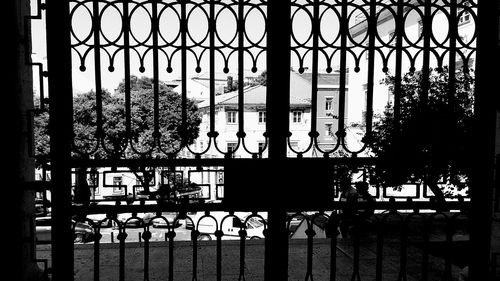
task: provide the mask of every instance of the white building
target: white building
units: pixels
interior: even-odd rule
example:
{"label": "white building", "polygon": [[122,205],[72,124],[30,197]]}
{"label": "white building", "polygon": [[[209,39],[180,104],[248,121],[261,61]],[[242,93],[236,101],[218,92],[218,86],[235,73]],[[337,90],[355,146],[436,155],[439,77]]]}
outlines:
{"label": "white building", "polygon": [[[266,86],[257,86],[244,88],[243,130],[245,134],[244,142],[236,135],[240,129],[239,114],[238,91],[226,93],[215,97],[214,129],[218,134],[215,144],[211,143],[209,150],[205,153],[203,157],[221,157],[224,152],[235,151],[233,157],[249,158],[252,154],[262,152],[262,157],[267,157],[266,142],[264,135],[266,128]],[[338,74],[320,74],[318,78],[317,116],[311,116],[311,82],[312,78],[310,73],[300,74],[291,70],[290,75],[290,111],[289,128],[291,135],[289,142],[290,147],[297,152],[305,152],[303,156],[308,157],[313,156],[313,149],[308,149],[311,143],[309,133],[311,129],[311,118],[317,118],[317,129],[319,133],[318,142],[322,145],[331,145],[335,138],[332,133],[337,129],[336,120],[332,116],[338,114]],[[210,130],[210,102],[206,100],[198,104],[199,109],[202,113],[202,122],[200,126],[200,136],[192,147],[194,151],[201,152],[207,149],[209,142],[207,135]],[[293,158],[297,154],[289,149],[288,156]]]}
{"label": "white building", "polygon": [[[373,105],[374,113],[381,113],[388,102],[392,102],[393,97],[386,86],[380,83],[386,76],[383,70],[386,65],[389,74],[395,75],[395,55],[394,50],[396,43],[394,14],[386,9],[380,10],[381,5],[378,5],[377,34],[375,41],[376,49],[374,63],[374,70]],[[424,7],[419,5],[417,0],[412,0],[408,3],[418,8],[411,9],[405,6],[404,36],[402,40],[404,49],[401,70],[403,75],[410,71],[411,64],[409,56],[413,58],[415,71],[421,70],[423,59],[422,50],[424,41],[422,17],[416,9],[420,10],[423,16]],[[351,112],[360,114],[352,115],[352,122],[362,123],[366,109],[366,96],[368,76],[368,51],[363,47],[353,47],[353,51],[359,56],[358,72],[354,71],[357,67],[352,57],[349,61],[349,86],[351,99],[363,102],[352,103],[349,105]],[[474,68],[475,53],[470,50],[475,47],[475,23],[471,12],[475,12],[475,8],[471,7],[467,1],[457,7],[458,30],[456,44],[457,48],[456,61],[456,70],[461,69],[466,63],[470,68]],[[430,42],[430,46],[436,54],[430,53],[430,68],[436,68],[440,59],[442,66],[449,66],[449,59],[446,49],[450,44],[449,36],[450,24],[447,16],[442,10],[432,7],[432,34]],[[350,28],[350,32],[353,42],[360,43],[364,46],[368,46],[368,22],[365,14],[359,13],[355,18],[354,24]],[[436,5],[440,5],[448,14],[451,10],[441,2],[437,0]],[[390,58],[384,63],[381,53]]]}
{"label": "white building", "polygon": [[[210,82],[211,76],[209,72],[206,72],[188,79],[186,81],[186,96],[189,98],[200,102],[208,100],[210,96]],[[238,78],[237,74],[232,73],[214,72],[215,95],[223,94],[226,90],[229,84],[236,83]],[[246,71],[245,72],[244,84],[247,84],[257,77],[257,74]],[[173,91],[181,94],[182,90],[181,80],[173,80],[179,86],[173,87]]]}

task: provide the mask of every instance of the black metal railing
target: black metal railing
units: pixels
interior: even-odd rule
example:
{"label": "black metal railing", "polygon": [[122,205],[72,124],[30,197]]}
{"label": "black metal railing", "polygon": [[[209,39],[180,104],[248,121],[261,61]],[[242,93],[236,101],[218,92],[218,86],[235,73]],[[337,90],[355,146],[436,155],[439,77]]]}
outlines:
{"label": "black metal railing", "polygon": [[[393,276],[400,280],[414,278],[420,280],[455,280],[465,272],[470,259],[468,202],[449,202],[446,206],[452,212],[435,212],[432,208],[437,206],[426,202],[391,202],[379,202],[371,206],[363,202],[353,203],[357,211],[374,207],[375,214],[364,216],[361,212],[346,220],[342,213],[351,203],[335,202],[333,210],[307,211],[289,210],[286,221],[289,240],[288,245],[293,265],[289,270],[289,274],[311,280],[325,277],[330,280],[380,280]],[[201,274],[214,276],[215,280],[222,280],[224,276],[239,272],[238,280],[248,279],[247,260],[264,259],[263,252],[255,251],[256,247],[265,251],[264,242],[268,233],[267,213],[247,210],[240,212],[228,211],[223,204],[177,205],[164,206],[152,205],[122,205],[118,206],[100,205],[89,207],[75,207],[75,213],[80,214],[79,219],[91,225],[94,231],[91,237],[75,246],[75,251],[93,251],[91,261],[76,260],[75,271],[92,271],[94,280],[113,278],[127,280],[132,277],[147,280],[162,273],[162,278],[172,280],[179,278],[196,279]],[[222,253],[233,255],[232,259],[239,257],[239,262],[232,263],[232,267],[223,266]],[[179,265],[178,258],[192,256],[188,261],[182,261],[183,269],[174,268],[174,264]],[[202,257],[200,253],[209,254],[212,258],[204,261],[203,268],[198,267]],[[140,256],[140,260],[130,261],[129,250]],[[263,272],[251,272],[251,278],[261,279]],[[105,264],[118,264],[118,270],[109,270]],[[348,231],[343,233],[339,224],[344,224],[348,221]],[[248,234],[259,227],[260,235]],[[95,213],[107,215],[99,218],[91,217]],[[139,276],[134,272],[138,269],[144,276]],[[166,253],[158,261],[159,252]],[[258,225],[247,223],[253,219]],[[327,260],[318,260],[318,255]]]}
{"label": "black metal railing", "polygon": [[[252,148],[245,106],[250,105],[245,94],[246,68],[254,73],[265,71],[271,62],[266,56],[270,44],[278,43],[267,34],[272,26],[268,23],[267,1],[70,1],[71,35],[71,50],[74,57],[73,71],[91,82],[93,91],[92,105],[94,113],[89,128],[94,136],[81,138],[77,133],[74,148],[80,158],[93,158],[98,150],[107,157],[136,158],[142,155],[148,157],[155,152],[163,157],[178,157],[183,149],[196,158],[215,153],[221,157],[239,152],[250,157],[264,154],[269,146],[264,144],[260,151]],[[394,96],[388,101],[394,104],[394,125],[398,126],[401,116],[400,100],[401,84],[406,72],[422,74],[421,96],[424,101],[429,93],[429,69],[446,70],[451,78],[448,93],[451,101],[455,95],[456,72],[473,70],[477,33],[474,27],[477,20],[475,1],[295,1],[290,4],[290,16],[283,27],[289,34],[283,48],[289,50],[288,63],[297,68],[298,73],[311,72],[310,86],[302,96],[309,100],[311,118],[305,142],[300,149],[292,146],[292,140],[301,135],[289,128],[288,149],[300,157],[312,152],[332,156],[342,150],[349,155],[361,155],[369,150],[376,108],[374,96],[378,80],[388,73],[394,74]],[[216,98],[217,73],[222,72],[237,76],[237,98],[233,108],[238,114],[237,128],[230,140],[238,144],[231,151],[225,150],[224,143],[227,133],[215,122],[220,103]],[[207,103],[207,127],[198,138],[205,141],[203,149],[194,148],[185,131],[190,121],[189,100],[193,99],[188,83],[189,77],[206,71],[210,74],[207,80],[209,93],[203,98]],[[364,83],[365,98],[364,111],[362,145],[355,145],[347,139],[346,130],[349,125],[347,110],[350,105],[347,99],[349,88],[360,81]],[[164,127],[170,123],[162,117],[162,82],[170,77],[181,77],[178,91],[181,97],[178,129],[168,133]],[[332,121],[334,137],[330,146],[321,146],[322,117],[321,108],[320,74],[335,76],[336,82],[330,82],[335,98]],[[144,75],[151,77],[150,111],[139,116],[137,105],[134,101],[134,76]],[[122,97],[118,105],[123,111],[122,124],[112,124],[113,113],[106,109],[105,92],[114,92],[120,81],[122,85],[115,95]],[[136,118],[148,118],[148,132],[138,134]],[[269,132],[262,130],[258,140],[267,144]],[[172,144],[168,134],[173,135],[174,131],[180,137]],[[73,81],[74,88],[79,88],[80,78]],[[294,100],[287,96],[283,98],[288,104]],[[147,139],[146,143],[138,141],[138,137]]]}
{"label": "black metal railing", "polygon": [[[132,213],[129,223],[138,223],[139,236],[144,252],[144,280],[151,279],[151,229],[156,221],[165,221],[168,253],[168,279],[174,280],[176,218],[171,222],[160,215],[165,212],[206,212],[207,219],[216,211],[266,212],[269,216],[264,221],[265,264],[262,278],[266,280],[286,280],[289,269],[290,225],[295,217],[304,217],[306,243],[305,280],[313,280],[315,227],[317,221],[323,221],[326,240],[330,239],[329,280],[338,280],[341,267],[337,261],[338,243],[346,243],[352,251],[350,280],[364,279],[362,252],[366,244],[374,248],[375,261],[371,266],[375,280],[384,280],[387,245],[386,240],[395,237],[399,248],[397,280],[405,280],[416,272],[421,280],[430,280],[427,274],[433,249],[440,249],[436,255],[444,253],[444,278],[449,279],[452,274],[452,257],[447,250],[455,248],[453,226],[465,213],[440,214],[443,209],[466,211],[468,204],[460,201],[439,203],[430,199],[419,202],[375,202],[375,210],[389,210],[370,217],[364,237],[361,230],[364,223],[355,215],[349,238],[337,239],[338,216],[348,205],[339,200],[334,166],[343,165],[353,171],[369,165],[379,165],[381,160],[370,156],[375,117],[376,83],[379,76],[394,73],[393,96],[387,99],[393,104],[393,124],[397,131],[401,120],[401,90],[405,72],[419,73],[423,80],[419,93],[424,104],[431,90],[428,82],[431,68],[447,71],[450,78],[455,77],[458,70],[468,71],[474,61],[477,33],[474,26],[476,19],[476,1],[378,0],[276,1],[250,0],[94,1],[46,2],[47,20],[51,132],[50,163],[52,204],[54,221],[52,253],[55,281],[73,277],[75,250],[71,249],[71,219],[87,220],[95,232],[93,279],[104,279],[100,271],[102,223],[116,225],[118,245],[119,280],[125,280],[128,273],[126,254],[127,223],[118,219],[118,213]],[[74,169],[80,170],[109,168],[112,173],[119,167],[126,167],[138,174],[161,169],[171,174],[190,166],[193,171],[224,170],[224,181],[218,183],[223,193],[213,205],[171,198],[163,202],[134,199],[137,204],[114,199],[118,204],[107,206],[98,201],[83,206],[71,205]],[[246,93],[244,72],[248,67],[253,72],[267,70],[266,94],[262,99],[267,118],[265,126],[254,137],[246,109],[257,107]],[[236,129],[226,130],[218,125],[224,108],[216,92],[216,72],[237,74],[236,101],[229,107],[236,113]],[[364,128],[357,147],[347,137],[349,99],[358,78],[365,81]],[[204,119],[199,116],[187,82],[192,72],[199,74],[207,70],[209,75]],[[88,121],[83,131],[76,115],[79,78],[72,78],[71,74],[85,75],[91,80],[92,90],[88,92]],[[331,115],[322,116],[321,74],[334,74],[335,83],[329,85],[335,98]],[[299,149],[292,144],[301,134],[293,130],[290,114],[295,107],[309,114],[304,141]],[[301,75],[311,70],[308,91],[300,91],[303,104],[297,105],[290,73],[292,63]],[[198,247],[203,245],[197,223],[191,218],[194,227],[190,233],[192,248],[192,280],[198,279]],[[207,234],[216,240],[215,252],[216,280],[222,279],[221,255],[226,233],[219,228]],[[237,236],[240,240],[239,280],[245,279],[247,219],[241,221]],[[445,243],[435,247],[429,233],[433,221],[442,220],[447,229],[439,239]],[[332,119],[332,139],[328,146],[321,146],[324,117]],[[168,96],[171,91],[164,82],[173,72],[180,76],[179,95]],[[459,33],[460,18],[467,13],[472,29],[465,38]],[[420,271],[408,268],[409,257],[414,250],[421,253]],[[135,75],[147,75],[149,92],[142,96]],[[446,90],[451,103],[454,98],[456,81],[452,78]],[[444,34],[435,34],[434,26],[442,20],[449,28]],[[107,214],[103,222],[95,222],[84,218],[94,214]],[[399,223],[394,235],[385,229],[395,217]],[[137,213],[153,213],[155,219],[144,221]],[[292,214],[304,210],[320,210],[316,215]],[[252,159],[235,159],[232,154],[242,153]],[[203,148],[195,150],[194,145],[200,138],[204,143]],[[202,120],[207,120],[206,129],[196,128]],[[394,33],[383,28],[386,23],[392,23]],[[421,27],[421,31],[416,37],[410,27]],[[263,143],[258,149],[252,149],[254,140]],[[358,203],[354,209],[367,208],[368,204]],[[167,108],[163,103],[165,98],[175,107]],[[254,20],[262,29],[252,31]],[[111,89],[108,82],[114,80],[116,89]],[[163,176],[161,185],[170,184]],[[440,210],[427,214],[422,210]],[[416,218],[420,220],[417,224],[409,223]],[[173,117],[165,113],[177,112]]]}

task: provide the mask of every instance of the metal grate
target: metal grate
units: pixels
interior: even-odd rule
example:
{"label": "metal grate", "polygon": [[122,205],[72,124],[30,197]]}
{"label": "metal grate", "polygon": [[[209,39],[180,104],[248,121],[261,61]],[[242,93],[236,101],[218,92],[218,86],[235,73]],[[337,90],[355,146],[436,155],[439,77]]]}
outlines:
{"label": "metal grate", "polygon": [[[347,169],[360,172],[365,182],[365,174],[380,161],[372,153],[374,127],[387,102],[393,106],[393,125],[397,131],[403,118],[401,93],[407,75],[419,75],[423,80],[418,95],[421,102],[426,103],[432,90],[429,80],[433,68],[449,75],[447,97],[452,106],[456,96],[457,71],[469,72],[474,62],[476,39],[476,2],[470,1],[392,0],[388,1],[366,0],[301,0],[286,2],[247,0],[187,0],[169,1],[149,0],[145,1],[69,1],[68,5],[48,5],[48,43],[53,60],[49,57],[51,83],[52,157],[51,161],[55,222],[61,228],[55,229],[54,254],[55,274],[70,276],[63,257],[70,252],[67,226],[71,214],[108,213],[108,220],[116,220],[115,214],[131,212],[135,221],[137,212],[190,211],[224,211],[269,211],[269,219],[266,223],[264,279],[285,280],[287,268],[278,263],[287,259],[288,233],[285,226],[291,219],[286,213],[308,209],[321,210],[314,217],[334,222],[335,212],[349,205],[338,201],[338,170]],[[111,197],[116,206],[93,205],[80,207],[71,205],[71,174],[90,168],[105,169],[102,175],[103,186],[122,191],[122,173],[135,174],[130,193],[135,199],[141,189],[154,186],[167,187],[181,174],[193,182],[200,177],[222,177],[222,181],[198,181],[202,195],[191,201],[174,200],[151,205],[145,203],[124,205],[130,190],[124,187],[119,199]],[[416,203],[406,197],[399,203],[393,198],[388,202],[377,202],[376,210],[390,210],[389,215],[381,217],[382,223],[392,214],[401,220],[401,246],[399,280],[406,279],[407,248],[406,218],[395,210],[415,210],[410,216],[420,216],[421,209],[466,208],[460,200],[441,207],[430,200]],[[377,229],[376,280],[382,280],[384,231]],[[125,225],[117,221],[120,242],[119,279],[125,279]],[[312,279],[312,221],[308,216],[306,236],[308,242],[306,279]],[[359,280],[359,241],[354,235],[352,280]],[[220,261],[222,231],[213,231],[217,241],[217,280],[222,280]],[[169,276],[173,279],[173,240],[176,232],[169,228]],[[428,232],[424,231],[422,272],[427,272],[428,260]],[[95,279],[99,280],[99,236],[94,242]],[[393,80],[392,88],[381,91],[378,81],[390,74]],[[427,186],[413,183],[417,197],[428,197]],[[204,84],[208,90],[196,96],[190,83]],[[336,279],[336,254],[331,254],[331,281]],[[148,279],[149,249],[145,246],[144,279]],[[193,229],[193,261],[197,260],[197,231]],[[149,225],[141,224],[145,231],[141,237],[149,245]],[[86,78],[92,90],[81,92],[78,87]],[[446,256],[444,273],[451,275],[451,258]],[[84,112],[89,121],[83,129],[77,121]],[[266,85],[255,77],[267,70]],[[245,250],[244,232],[239,232],[243,255]],[[158,177],[146,178],[147,171],[157,172]],[[193,280],[197,277],[197,263],[193,262]],[[244,279],[243,258],[240,264],[240,278]],[[376,189],[376,194],[386,197],[386,190]],[[54,58],[58,50],[63,58],[61,63]],[[205,200],[214,197],[217,204],[206,204]],[[446,242],[452,242],[451,230],[446,235]],[[336,249],[336,239],[331,239],[332,251]],[[83,112],[79,99],[86,99]],[[333,210],[333,215],[325,215],[325,210]],[[440,26],[449,26],[443,33]]]}

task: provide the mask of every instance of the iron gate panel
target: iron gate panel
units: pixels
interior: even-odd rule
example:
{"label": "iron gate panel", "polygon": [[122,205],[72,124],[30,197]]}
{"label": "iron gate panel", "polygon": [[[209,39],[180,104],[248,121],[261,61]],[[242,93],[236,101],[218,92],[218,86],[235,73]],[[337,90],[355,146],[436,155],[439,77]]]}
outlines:
{"label": "iron gate panel", "polygon": [[[378,163],[369,154],[375,114],[374,104],[377,72],[394,71],[394,126],[398,128],[401,118],[401,87],[406,72],[417,73],[423,77],[421,96],[425,102],[431,89],[428,80],[431,67],[447,71],[452,78],[461,67],[466,73],[474,61],[476,34],[475,28],[469,38],[462,38],[457,27],[465,21],[474,27],[476,5],[474,1],[374,0],[353,1],[341,0],[276,2],[259,0],[235,0],[163,1],[151,0],[146,1],[69,1],[69,5],[56,10],[57,4],[47,5],[48,13],[53,13],[48,29],[49,34],[50,63],[60,51],[68,59],[58,71],[50,70],[50,74],[64,79],[50,97],[55,119],[60,126],[51,133],[55,143],[63,143],[61,147],[53,145],[54,194],[54,210],[69,211],[71,168],[132,167],[148,166],[158,168],[194,167],[200,171],[216,166],[224,167],[224,198],[220,206],[192,205],[175,207],[183,210],[198,209],[273,209],[277,213],[270,214],[268,243],[276,243],[277,253],[266,253],[266,272],[284,278],[283,266],[273,274],[270,269],[274,258],[287,254],[282,225],[286,209],[336,206],[335,197],[333,168],[342,164],[353,169]],[[60,89],[71,89],[70,73],[92,73],[94,91],[88,92],[89,104],[94,110],[86,136],[73,135],[70,152],[67,141],[72,129],[61,119],[74,117],[74,112],[68,112],[68,93],[61,95]],[[364,128],[359,146],[351,146],[347,131],[348,99],[353,76],[366,78]],[[334,74],[337,82],[332,141],[328,146],[321,146],[321,82],[319,78],[323,73]],[[220,70],[226,74],[235,71],[238,84],[232,96],[236,101],[226,107],[235,114],[231,119],[237,120],[230,139],[217,129],[224,108],[216,89],[216,73]],[[208,69],[208,95],[205,99],[206,127],[203,135],[189,135],[189,125],[204,121],[196,112],[197,105],[188,96],[188,74],[191,70],[199,74]],[[247,64],[253,73],[268,69],[269,82],[263,104],[253,105],[244,85]],[[303,104],[296,104],[288,72],[292,60],[299,61],[295,73],[303,76],[311,68],[310,92],[303,93]],[[259,147],[251,143],[247,108],[265,110],[267,117],[266,126],[259,138]],[[298,150],[294,145],[294,139],[298,134],[292,130],[294,120],[290,110],[301,109],[302,114],[310,114],[305,146]],[[139,99],[150,107],[148,112],[142,112],[134,96],[141,94],[134,87],[138,80],[134,73],[149,73],[148,84],[153,91]],[[162,78],[177,71],[180,75],[179,96],[172,96]],[[55,240],[54,264],[65,264],[62,258],[69,239]],[[451,27],[445,35],[434,35],[433,25],[440,15]],[[261,193],[277,186],[280,191],[255,204],[261,197],[239,193],[243,189]],[[291,28],[301,15],[310,29],[305,35]],[[421,32],[415,39],[407,27],[408,19],[416,17]],[[105,85],[113,75],[124,79],[114,94]],[[276,179],[262,185],[258,179],[246,181],[243,177],[250,173]],[[252,16],[266,26],[264,30],[257,30],[258,36],[250,33]],[[379,31],[378,26],[392,21],[395,29],[392,35]],[[114,97],[119,118],[115,121],[106,103]],[[295,192],[284,196],[288,203],[279,208],[275,203],[288,190],[286,186]],[[62,225],[69,225],[69,215],[53,212]],[[224,17],[235,25],[233,32],[225,35]],[[177,98],[174,110],[163,106],[162,100]],[[451,78],[448,96],[452,101],[455,96],[455,80]],[[144,122],[148,133],[136,133],[139,120]],[[61,22],[62,28],[57,26],[55,19],[58,13],[68,13]],[[57,48],[56,33],[62,29],[65,38]],[[116,206],[117,213],[144,207]],[[306,185],[313,186],[317,193],[307,190],[305,196],[301,188]],[[86,26],[75,23],[78,16],[86,17]],[[163,112],[178,111],[178,116],[163,117]],[[289,175],[308,174],[301,177],[280,179]],[[172,120],[176,121],[176,129],[168,128]],[[134,29],[144,23],[146,28],[140,31]],[[248,159],[234,159],[237,153]],[[336,23],[328,29],[328,19]],[[200,23],[194,23],[194,17],[202,18]],[[388,202],[379,208],[395,206]],[[92,212],[107,209],[98,206]],[[203,140],[203,146],[195,141],[199,138]],[[122,260],[120,278],[124,276]],[[434,206],[428,201],[422,207]],[[234,143],[224,147],[224,141]],[[164,33],[174,30],[170,37]],[[79,96],[73,91],[73,100]],[[287,12],[279,15],[280,8]],[[282,93],[279,83],[284,83]]]}

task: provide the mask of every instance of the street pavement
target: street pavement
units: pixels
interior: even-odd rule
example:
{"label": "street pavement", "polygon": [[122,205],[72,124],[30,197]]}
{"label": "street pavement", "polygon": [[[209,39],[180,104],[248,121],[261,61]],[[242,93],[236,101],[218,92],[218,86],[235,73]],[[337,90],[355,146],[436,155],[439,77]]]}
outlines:
{"label": "street pavement", "polygon": [[[127,237],[125,241],[125,280],[169,280],[169,243],[165,240],[168,229],[150,227],[151,237],[148,251],[141,235],[145,230],[141,228],[126,228]],[[198,241],[196,263],[193,262],[193,254],[195,249],[191,240],[191,230],[186,228],[185,220],[181,220],[181,225],[175,229],[173,256],[173,280],[203,281],[216,280],[216,260],[217,246],[216,241]],[[289,280],[330,280],[331,240],[318,232],[313,241],[312,252],[308,255],[307,239],[290,239],[288,265]],[[334,255],[336,259],[335,276],[337,280],[375,280],[378,248],[376,235],[372,233],[361,237],[359,252],[359,271],[354,271],[356,258],[352,239],[338,237]],[[222,240],[221,255],[222,259],[221,270],[222,280],[263,280],[264,258],[264,239],[245,241],[245,257],[243,267],[244,276],[240,276],[240,241]],[[399,235],[386,235],[383,241],[382,280],[405,280],[410,281],[422,279],[422,262],[424,258],[421,244],[410,241],[406,248],[406,265],[401,269],[401,258],[402,248]],[[119,280],[119,245],[117,237],[119,231],[116,227],[101,228],[102,237],[99,255],[100,263],[99,270],[100,280]],[[74,262],[75,280],[94,280],[94,260],[95,256],[93,243],[74,244]],[[445,267],[445,261],[442,256],[442,252],[431,252],[427,270],[428,280],[442,280]],[[49,268],[51,267],[50,249],[50,245],[37,245],[36,259],[46,260]],[[451,265],[451,280],[458,281],[462,268],[456,265]],[[431,240],[444,241],[441,231],[436,231],[431,236]],[[308,256],[312,259],[312,272],[307,272]],[[146,252],[148,254],[148,270],[144,269]],[[453,238],[459,240],[460,235]],[[356,277],[359,272],[359,279],[352,277]]]}
{"label": "street pavement", "polygon": [[[176,241],[174,245],[173,280],[196,280],[201,281],[216,280],[216,241],[199,241],[197,248],[196,271],[194,271],[193,254],[194,247],[192,241]],[[144,265],[146,249],[143,242],[127,242],[125,246],[125,280],[169,280],[169,242],[154,242],[150,243],[147,275],[146,279]],[[289,240],[289,253],[288,264],[289,280],[330,280],[331,240],[327,238],[314,239],[312,250],[312,278],[307,279],[307,239],[297,239]],[[264,258],[264,239],[258,240],[247,240],[245,244],[245,261],[243,266],[244,280],[263,280]],[[338,238],[336,252],[336,280],[342,281],[353,280],[354,257],[355,253],[352,239]],[[99,252],[100,264],[99,268],[100,280],[119,280],[119,243],[102,243]],[[224,240],[222,244],[222,271],[222,280],[240,280],[240,246],[239,241]],[[75,244],[74,261],[75,280],[94,280],[94,249],[92,244]],[[383,269],[382,280],[405,280],[397,278],[402,274],[400,263],[401,246],[398,241],[389,241],[384,241],[383,250]],[[376,240],[372,239],[361,240],[359,260],[359,280],[374,280],[376,272],[377,254]],[[422,251],[417,247],[409,246],[407,250],[406,281],[421,280],[422,258]],[[445,266],[444,259],[430,255],[428,271],[429,280],[441,280]],[[37,251],[37,259],[47,259],[50,268],[50,245],[39,245]],[[452,280],[459,280],[460,268],[452,265]]]}

